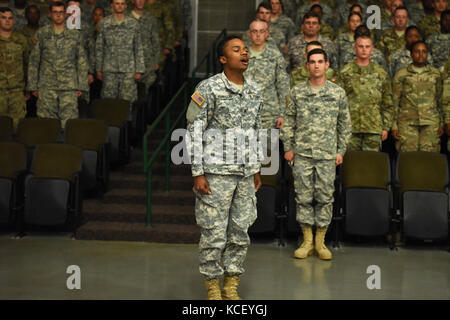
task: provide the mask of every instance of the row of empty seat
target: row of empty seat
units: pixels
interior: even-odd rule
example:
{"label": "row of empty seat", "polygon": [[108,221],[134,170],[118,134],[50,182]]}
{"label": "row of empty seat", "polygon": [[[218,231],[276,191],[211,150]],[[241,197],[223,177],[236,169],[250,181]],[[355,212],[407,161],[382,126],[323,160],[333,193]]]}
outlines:
{"label": "row of empty seat", "polygon": [[[343,164],[338,169],[335,184],[336,188],[333,218],[335,241],[339,241],[339,235],[342,230],[345,234],[361,236],[383,236],[391,234],[391,247],[394,247],[395,233],[401,230],[405,239],[412,238],[427,240],[447,239],[449,242],[449,178],[447,156],[438,153],[420,152],[400,153],[392,164],[387,153],[355,151],[346,153]],[[296,219],[296,207],[292,173],[288,165],[275,176],[262,176],[263,187],[257,192],[258,218],[249,230],[254,233],[261,232],[272,232],[276,229],[280,240],[290,233],[298,234],[300,229]]]}

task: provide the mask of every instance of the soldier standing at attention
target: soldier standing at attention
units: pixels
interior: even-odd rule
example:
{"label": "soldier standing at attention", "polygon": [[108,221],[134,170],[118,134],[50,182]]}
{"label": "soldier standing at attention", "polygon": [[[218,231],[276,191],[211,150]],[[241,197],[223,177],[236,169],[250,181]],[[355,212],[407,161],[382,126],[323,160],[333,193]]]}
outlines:
{"label": "soldier standing at attention", "polygon": [[[323,49],[314,49],[307,54],[307,67],[310,73],[309,80],[290,89],[290,101],[286,111],[285,123],[282,129],[282,138],[285,148],[285,158],[288,162],[293,163],[293,171],[297,208],[296,218],[302,227],[303,237],[303,243],[294,253],[295,258],[306,258],[316,251],[320,259],[327,260],[332,259],[332,254],[326,247],[324,242],[327,229],[331,221],[336,166],[342,163],[348,141],[351,135],[351,123],[346,94],[342,88],[326,79],[326,71],[329,66],[327,55]],[[312,227],[316,225],[316,235],[313,243],[313,232]],[[313,200],[317,202],[313,208]]]}
{"label": "soldier standing at attention", "polygon": [[404,34],[407,27],[408,21],[408,12],[406,7],[401,6],[396,8],[393,14],[393,20],[394,26],[383,34],[378,42],[377,41],[376,47],[381,50],[387,59],[387,61],[392,53],[403,48],[405,44],[405,39]]}
{"label": "soldier standing at attention", "polygon": [[411,47],[412,64],[405,68],[399,70],[393,80],[393,92],[395,115],[392,133],[393,137],[397,140],[396,146],[398,152],[420,151],[435,152],[440,152],[440,137],[443,133],[444,121],[444,116],[441,104],[442,87],[441,76],[439,70],[431,66],[426,64],[428,50],[424,41],[417,41]]}
{"label": "soldier standing at attention", "polygon": [[344,88],[348,98],[353,131],[347,149],[353,151],[380,151],[382,141],[386,140],[392,124],[393,111],[391,82],[388,73],[381,67],[377,64],[371,61],[371,54],[374,48],[370,34],[359,33],[355,33],[355,42],[354,49],[356,53],[356,59],[352,62],[344,66],[340,71],[338,77],[337,84]]}
{"label": "soldier standing at attention", "polygon": [[97,37],[95,51],[95,58],[97,78],[103,82],[102,92],[101,94],[102,98],[118,98],[130,101],[132,103],[137,100],[137,88],[136,81],[140,81],[145,71],[144,52],[139,27],[139,23],[133,18],[126,15],[126,10],[127,6],[125,0],[112,0],[111,5],[113,11],[113,15],[108,16],[100,21],[100,30]]}
{"label": "soldier standing at attention", "polygon": [[[194,182],[193,190],[196,196],[196,207],[195,212],[197,223],[201,228],[201,236],[199,246],[200,273],[204,276],[208,300],[240,300],[237,290],[240,275],[244,272],[243,266],[250,240],[247,231],[257,217],[255,192],[261,187],[260,173],[261,158],[257,157],[256,161],[228,161],[242,155],[239,150],[243,146],[234,144],[234,139],[228,139],[230,132],[237,134],[241,130],[252,130],[257,134],[260,127],[261,93],[256,83],[244,77],[249,61],[247,48],[242,40],[235,36],[229,36],[218,44],[218,57],[225,71],[199,83],[187,111],[187,146],[191,159]],[[221,132],[223,145],[219,143],[222,158],[215,161],[208,161],[206,150],[215,142],[210,139],[202,140],[205,131]],[[244,156],[256,153],[256,145],[251,145],[252,150],[246,148]],[[220,278],[224,275],[224,279],[222,293],[219,284]]]}
{"label": "soldier standing at attention", "polygon": [[262,91],[263,107],[261,111],[261,120],[263,129],[280,129],[284,121],[284,114],[289,92],[289,77],[286,71],[286,64],[282,55],[276,47],[266,45],[266,40],[269,34],[269,25],[263,21],[253,21],[250,25],[250,32],[251,44],[249,50],[249,54],[250,58],[248,68],[244,73],[246,78],[255,81],[260,87]]}
{"label": "soldier standing at attention", "polygon": [[36,35],[36,43],[31,52],[29,60],[28,79],[28,91],[38,98],[37,103],[37,117],[60,119],[63,129],[67,120],[78,117],[78,103],[77,98],[81,96],[83,91],[88,91],[88,62],[81,33],[77,30],[67,30],[65,20],[66,8],[63,2],[51,2],[49,12],[51,23],[39,29]]}
{"label": "soldier standing at attention", "polygon": [[25,78],[27,65],[28,51],[28,43],[26,38],[21,34],[13,31],[14,25],[14,18],[12,10],[8,8],[0,8],[0,115],[5,115],[11,117],[15,128],[16,128],[20,119],[25,117],[26,113],[26,107],[24,91],[25,87]]}

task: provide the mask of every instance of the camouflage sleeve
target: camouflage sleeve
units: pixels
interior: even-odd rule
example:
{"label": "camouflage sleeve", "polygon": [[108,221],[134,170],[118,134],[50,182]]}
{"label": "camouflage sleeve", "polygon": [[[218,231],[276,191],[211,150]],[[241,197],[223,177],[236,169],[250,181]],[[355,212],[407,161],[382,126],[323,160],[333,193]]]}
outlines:
{"label": "camouflage sleeve", "polygon": [[87,37],[87,45],[88,51],[89,69],[89,74],[94,74],[95,72],[95,41],[93,36],[92,34],[88,36]]}
{"label": "camouflage sleeve", "polygon": [[288,74],[286,71],[286,64],[284,58],[280,55],[277,62],[276,71],[276,87],[280,104],[280,113],[279,117],[283,117],[284,119],[287,99],[289,95],[289,91],[290,87]]}
{"label": "camouflage sleeve", "polygon": [[166,6],[163,15],[163,26],[165,35],[164,44],[165,48],[173,50],[174,48],[174,43],[176,35],[175,24],[173,17],[173,16],[168,9]]}
{"label": "camouflage sleeve", "polygon": [[145,64],[144,49],[141,36],[141,32],[139,31],[139,27],[137,26],[134,31],[134,49],[135,69],[135,73],[139,73],[144,74],[145,72]]}
{"label": "camouflage sleeve", "polygon": [[393,120],[394,110],[393,102],[392,87],[391,81],[387,73],[383,83],[382,102],[381,109],[383,130],[389,131],[391,129]]}
{"label": "camouflage sleeve", "polygon": [[77,64],[77,70],[78,76],[77,74],[78,82],[78,90],[87,92],[88,90],[89,92],[88,78],[87,80],[89,65],[88,60],[84,45],[84,40],[80,32],[79,37],[78,45]]}
{"label": "camouflage sleeve", "polygon": [[27,91],[34,91],[39,89],[38,85],[39,79],[39,69],[41,57],[41,42],[39,38],[40,32],[39,34],[39,30],[35,36],[35,44],[29,56],[28,68]]}
{"label": "camouflage sleeve", "polygon": [[158,63],[160,56],[161,52],[160,39],[159,40],[158,25],[156,19],[152,19],[152,29],[150,37],[151,39],[151,46],[152,58],[151,56],[152,65],[147,67],[151,68],[155,67],[153,66]]}
{"label": "camouflage sleeve", "polygon": [[444,115],[444,120],[445,124],[449,124],[450,122],[450,79],[449,74],[450,74],[448,69],[450,65],[450,61],[449,63],[448,61],[444,68],[443,77],[442,94],[441,98],[442,108]]}
{"label": "camouflage sleeve", "polygon": [[296,125],[296,104],[295,95],[294,90],[295,92],[295,87],[290,89],[289,103],[286,109],[285,116],[284,120],[285,120],[281,130],[280,138],[281,138],[284,145],[285,152],[294,150],[295,143],[294,138],[295,129]]}
{"label": "camouflage sleeve", "polygon": [[[200,83],[193,95],[186,114],[187,121],[186,142],[186,148],[188,151],[191,162],[191,171],[193,177],[202,175],[204,174],[203,167],[203,142],[202,140],[204,132],[208,124],[208,107],[213,104],[212,98],[208,93],[209,91],[207,87],[204,83]],[[201,98],[203,102],[193,96],[196,95]]]}
{"label": "camouflage sleeve", "polygon": [[445,116],[444,107],[442,103],[443,85],[442,76],[441,76],[437,79],[436,84],[436,102],[438,110],[440,117],[440,127],[444,127],[446,122],[445,121]]}
{"label": "camouflage sleeve", "polygon": [[103,68],[103,63],[104,51],[103,53],[104,47],[104,26],[101,20],[100,23],[100,31],[97,36],[95,47],[95,71],[100,72],[102,72]]}
{"label": "camouflage sleeve", "polygon": [[24,37],[23,36],[23,40],[21,43],[23,47],[23,63],[24,77],[25,83],[27,83],[28,73],[29,56],[30,52],[30,48],[28,40]]}
{"label": "camouflage sleeve", "polygon": [[398,130],[398,122],[397,124],[398,115],[400,107],[400,99],[402,94],[403,86],[402,81],[402,77],[400,73],[397,73],[394,77],[392,81],[393,103],[393,119],[392,130]]}
{"label": "camouflage sleeve", "polygon": [[343,90],[340,98],[338,119],[337,120],[337,154],[344,155],[346,151],[347,145],[352,133],[352,127],[349,109],[349,103],[344,91]]}

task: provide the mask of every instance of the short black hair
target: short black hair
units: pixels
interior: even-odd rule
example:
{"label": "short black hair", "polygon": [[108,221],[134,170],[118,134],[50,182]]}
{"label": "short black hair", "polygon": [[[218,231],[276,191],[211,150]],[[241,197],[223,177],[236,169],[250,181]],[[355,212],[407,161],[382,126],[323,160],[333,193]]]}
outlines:
{"label": "short black hair", "polygon": [[411,30],[413,30],[414,29],[418,31],[420,35],[420,31],[418,27],[414,25],[410,25],[412,26],[408,26],[405,31],[405,39],[407,35]]}
{"label": "short black hair", "polygon": [[55,7],[61,7],[61,6],[65,8],[66,8],[66,4],[64,2],[60,1],[55,1],[57,2],[51,2],[49,6],[49,11],[51,12],[54,6]]}
{"label": "short black hair", "polygon": [[222,56],[224,56],[224,48],[227,43],[228,42],[234,39],[238,39],[242,40],[242,38],[240,36],[236,35],[228,35],[223,39],[221,40],[217,46],[217,58],[219,58]]}
{"label": "short black hair", "polygon": [[360,13],[359,12],[351,11],[348,16],[347,22],[350,21],[350,20],[353,15],[357,15],[360,19],[362,23],[363,19]]}
{"label": "short black hair", "polygon": [[367,26],[363,25],[359,25],[355,30],[355,32],[354,37],[355,43],[358,38],[370,38],[372,41],[370,29]]}
{"label": "short black hair", "polygon": [[323,10],[322,6],[319,5],[319,4],[315,4],[310,7],[310,11],[313,11],[316,7],[317,9],[318,7],[323,14]]}
{"label": "short black hair", "polygon": [[428,51],[428,47],[425,41],[421,40],[417,40],[419,41],[415,41],[414,44],[413,42],[409,48],[410,52],[412,53],[413,50],[416,45],[421,44],[425,45],[425,46],[427,49]]}
{"label": "short black hair", "polygon": [[408,17],[409,15],[408,9],[404,6],[400,6],[398,7],[394,10],[394,15],[395,17],[395,13],[398,11],[396,10],[406,10],[407,12]]}
{"label": "short black hair", "polygon": [[311,46],[320,46],[322,49],[323,47],[322,43],[316,40],[312,41],[311,41],[306,44],[305,48],[305,52],[306,52],[308,47]]}
{"label": "short black hair", "polygon": [[315,13],[310,11],[306,13],[303,17],[301,25],[302,24],[304,24],[305,20],[313,17],[317,18],[320,25],[321,20],[319,16]]}
{"label": "short black hair", "polygon": [[358,4],[355,4],[351,6],[349,11],[352,12],[354,11],[352,10],[356,7],[359,7],[362,13],[363,11],[362,6]]}
{"label": "short black hair", "polygon": [[259,12],[259,9],[262,7],[268,10],[272,10],[272,9],[271,5],[269,1],[264,1],[262,2],[258,5],[256,13],[257,12]]}
{"label": "short black hair", "polygon": [[0,9],[0,13],[10,12],[14,15],[13,11],[8,7],[1,7]]}
{"label": "short black hair", "polygon": [[327,62],[328,61],[328,57],[326,51],[322,49],[317,49],[319,48],[315,49],[314,49],[310,51],[307,55],[307,62],[309,62],[310,58],[311,55],[318,54],[322,54],[324,56],[324,60]]}

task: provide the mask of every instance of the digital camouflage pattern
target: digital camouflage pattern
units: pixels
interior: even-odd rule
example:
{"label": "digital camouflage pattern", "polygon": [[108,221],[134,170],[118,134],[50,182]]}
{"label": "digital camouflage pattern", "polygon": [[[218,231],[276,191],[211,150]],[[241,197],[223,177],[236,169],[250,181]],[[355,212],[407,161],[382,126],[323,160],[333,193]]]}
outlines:
{"label": "digital camouflage pattern", "polygon": [[[147,2],[145,6],[145,10],[155,17],[158,22],[159,29],[159,33],[160,45],[162,49],[166,48],[172,50],[174,49],[174,42],[176,39],[176,22],[174,21],[174,17],[170,9],[170,5],[161,0],[157,0],[153,3]],[[164,60],[164,56],[162,54],[160,58],[162,62]]]}
{"label": "digital camouflage pattern", "polygon": [[446,34],[439,32],[431,35],[427,38],[426,43],[428,47],[428,51],[433,57],[433,66],[438,69],[442,67],[447,62],[450,52],[450,33]]}
{"label": "digital camouflage pattern", "polygon": [[[310,79],[310,73],[306,66],[307,65],[299,65],[293,70],[292,71],[290,75],[290,86],[293,87]],[[335,72],[332,68],[328,68],[326,72],[326,79],[332,82],[335,82],[337,76]]]}
{"label": "digital camouflage pattern", "polygon": [[407,6],[409,19],[410,20],[416,25],[422,20],[425,15],[424,9],[422,3],[418,4],[417,0],[413,0],[409,1],[406,1],[405,4],[406,8]]}
{"label": "digital camouflage pattern", "polygon": [[17,31],[22,29],[27,25],[27,21],[25,17],[25,9],[21,10],[18,9],[13,7],[10,7],[13,13],[14,19],[14,30]]}
{"label": "digital camouflage pattern", "polygon": [[425,66],[423,72],[419,73],[414,69],[412,63],[409,66],[398,71],[393,81],[394,122],[393,129],[399,129],[400,140],[398,146],[399,151],[422,151],[439,152],[440,145],[437,135],[438,128],[444,126],[444,114],[441,105],[442,90],[441,75],[439,70],[429,65]]}
{"label": "digital camouflage pattern", "polygon": [[440,31],[440,20],[433,14],[426,14],[419,23],[418,26],[424,39],[426,40],[431,35]]}
{"label": "digital camouflage pattern", "polygon": [[244,263],[250,240],[247,231],[256,219],[257,215],[255,189],[253,176],[244,177],[235,175],[227,175],[205,174],[212,194],[208,195],[203,195],[193,189],[196,196],[195,212],[197,224],[201,227],[201,236],[199,244],[199,270],[206,280],[216,279],[223,275],[230,276],[238,276],[244,273]]}
{"label": "digital camouflage pattern", "polygon": [[330,39],[334,41],[336,39],[336,35],[332,27],[329,25],[325,23],[321,22],[320,27],[319,34]]}
{"label": "digital camouflage pattern", "polygon": [[[389,65],[390,75],[392,79],[398,71],[399,70],[406,67],[410,64],[412,63],[411,52],[405,47],[395,52],[390,56],[389,61]],[[427,58],[427,63],[431,65],[433,65],[433,60],[432,56],[429,52]]]}
{"label": "digital camouflage pattern", "polygon": [[353,61],[340,70],[338,77],[337,84],[344,88],[349,101],[349,106],[352,123],[353,133],[364,133],[381,134],[382,130],[390,130],[392,124],[393,112],[392,91],[390,78],[386,71],[376,63],[370,62],[368,66],[362,67],[357,65],[356,61]]}
{"label": "digital camouflage pattern", "polygon": [[10,116],[13,120],[14,127],[17,127],[19,120],[25,117],[26,113],[26,106],[24,94],[25,85],[29,51],[27,39],[21,34],[16,32],[12,32],[11,36],[7,39],[0,36],[0,115]]}
{"label": "digital camouflage pattern", "polygon": [[393,28],[389,29],[389,30],[382,34],[379,40],[375,45],[375,47],[379,49],[384,55],[385,57],[389,57],[390,55],[396,51],[401,49],[406,45],[406,41],[403,33],[401,36],[397,35],[397,34]]}
{"label": "digital camouflage pattern", "polygon": [[286,71],[286,64],[284,58],[278,49],[266,44],[260,56],[252,56],[250,49],[250,58],[248,67],[244,74],[247,79],[251,79],[261,88],[263,104],[261,111],[262,128],[267,129],[275,128],[276,120],[280,117],[284,117],[286,102],[289,95],[289,77]]}
{"label": "digital camouflage pattern", "polygon": [[294,23],[290,18],[283,14],[282,14],[275,20],[271,19],[270,29],[272,32],[275,28],[276,29],[280,30],[282,34],[283,33],[285,37],[286,43],[296,35],[297,28]]}
{"label": "digital camouflage pattern", "polygon": [[145,61],[145,72],[141,80],[145,85],[146,91],[144,92],[148,92],[149,87],[153,84],[156,79],[156,73],[153,67],[158,63],[160,55],[160,46],[158,28],[157,22],[155,18],[147,12],[143,12],[145,13],[138,19],[132,14],[130,16],[138,21],[139,27],[141,34],[141,39],[143,44],[143,48]]}
{"label": "digital camouflage pattern", "polygon": [[[228,80],[223,72],[201,82],[195,90],[205,101],[199,106],[193,99],[189,104],[186,116],[188,124],[187,128],[189,136],[186,143],[191,158],[192,176],[198,176],[206,173],[222,175],[231,175],[248,176],[260,171],[260,161],[261,157],[257,156],[255,162],[235,163],[227,163],[226,159],[237,159],[241,157],[248,160],[251,152],[253,156],[258,154],[258,145],[238,144],[232,144],[227,147],[229,141],[223,142],[223,164],[216,161],[207,161],[205,152],[205,148],[210,148],[213,143],[218,143],[212,135],[208,137],[202,142],[203,133],[207,130],[214,129],[221,133],[223,138],[227,136],[226,130],[236,128],[247,130],[252,129],[258,131],[261,127],[262,93],[257,84],[250,80],[245,78],[242,92]],[[200,133],[195,132],[196,126],[200,127]]]}
{"label": "digital camouflage pattern", "polygon": [[[329,25],[333,25],[334,24],[333,13],[332,9],[326,4],[325,3],[321,3],[319,4],[322,8],[323,16],[322,14],[321,22],[324,22]],[[309,12],[312,5],[309,4],[309,1],[306,1],[306,3],[299,7],[296,14],[296,18],[295,22],[297,26],[301,26],[303,18],[305,14]]]}
{"label": "digital camouflage pattern", "polygon": [[444,123],[446,124],[450,123],[450,58],[449,58],[443,68],[442,75],[443,84],[442,97],[442,107],[444,114]]}
{"label": "digital camouflage pattern", "polygon": [[285,151],[294,150],[295,154],[303,157],[321,160],[335,160],[337,154],[345,155],[346,146],[352,132],[352,128],[349,111],[348,102],[345,92],[341,87],[327,80],[326,83],[319,93],[314,93],[311,87],[310,81],[306,81],[304,84],[293,87],[290,91],[290,100],[286,112],[285,122],[281,130],[282,134],[282,139]]}
{"label": "digital camouflage pattern", "polygon": [[[300,34],[290,40],[288,44],[289,65],[291,71],[298,66],[305,64],[306,60],[304,54],[306,50],[306,46],[309,41],[306,41],[303,34]],[[321,43],[328,56],[328,59],[330,63],[330,67],[337,71],[338,58],[336,48],[334,44],[330,39],[323,36],[319,34],[316,40]]]}

